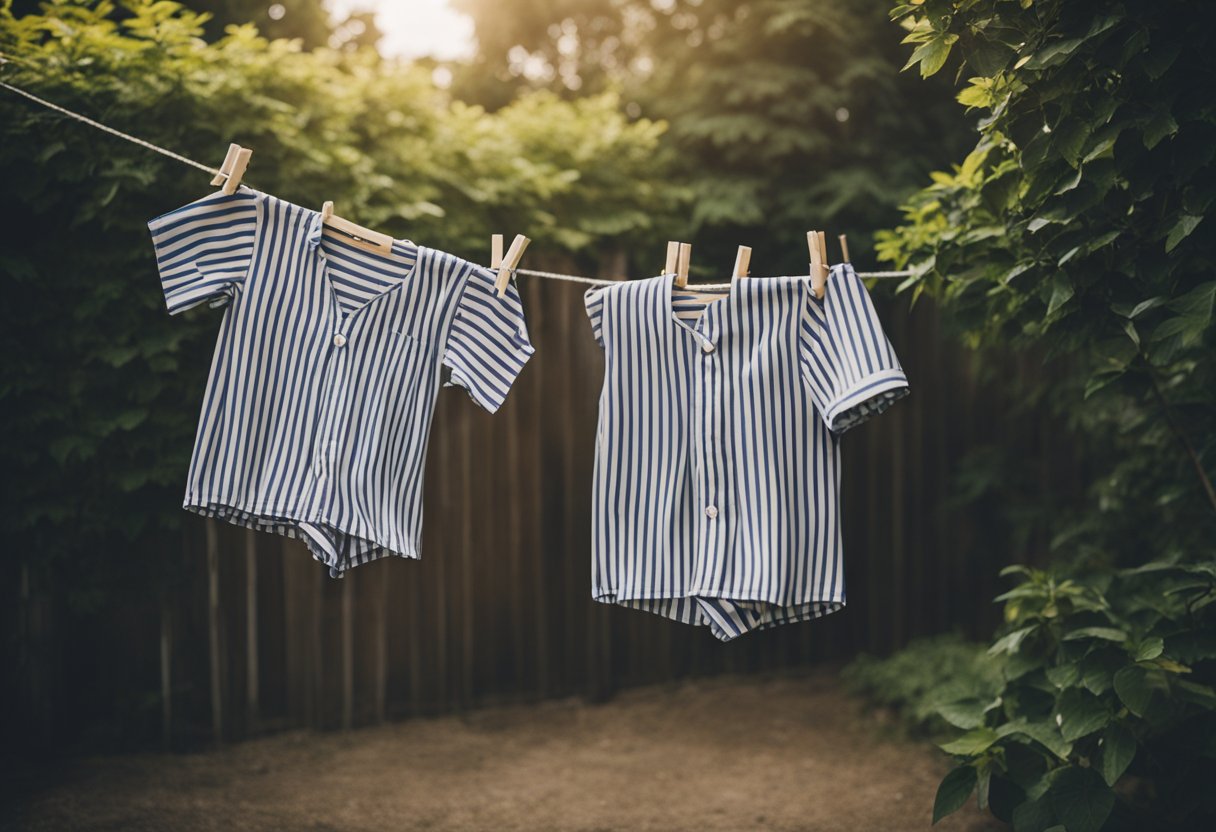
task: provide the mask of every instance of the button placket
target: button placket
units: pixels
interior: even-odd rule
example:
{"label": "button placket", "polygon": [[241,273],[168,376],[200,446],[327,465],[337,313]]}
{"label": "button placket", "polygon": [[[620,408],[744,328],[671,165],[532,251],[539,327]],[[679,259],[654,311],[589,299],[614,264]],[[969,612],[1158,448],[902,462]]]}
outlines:
{"label": "button placket", "polygon": [[722,579],[721,570],[724,566],[721,549],[725,536],[725,528],[721,526],[722,496],[722,484],[720,478],[726,470],[720,457],[722,448],[720,431],[723,382],[721,364],[716,353],[716,322],[708,310],[701,322],[698,383],[700,447],[702,451],[700,493],[702,521],[701,548],[702,571],[699,577],[699,587],[703,591],[718,587]]}
{"label": "button placket", "polygon": [[344,331],[344,325],[340,323],[331,340],[333,347],[329,352],[329,365],[328,396],[325,404],[327,416],[321,448],[326,470],[332,474],[336,458],[338,445],[337,428],[340,403],[344,399],[348,353],[344,348],[348,342],[348,338]]}

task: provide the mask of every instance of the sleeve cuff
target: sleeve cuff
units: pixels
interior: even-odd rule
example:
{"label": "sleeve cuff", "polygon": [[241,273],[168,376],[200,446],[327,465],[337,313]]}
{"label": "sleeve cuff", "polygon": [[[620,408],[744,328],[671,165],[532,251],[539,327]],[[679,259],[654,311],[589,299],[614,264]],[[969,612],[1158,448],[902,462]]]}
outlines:
{"label": "sleeve cuff", "polygon": [[453,362],[448,364],[450,371],[449,376],[442,386],[464,388],[474,403],[489,413],[496,413],[504,403],[519,374],[536,350],[528,339],[515,336],[512,350],[505,358],[504,365],[488,376],[477,377],[461,362]]}
{"label": "sleeve cuff", "polygon": [[823,417],[830,430],[837,435],[883,412],[895,402],[909,394],[910,390],[906,376],[902,370],[884,370],[870,375],[860,380],[831,402],[825,410]]}

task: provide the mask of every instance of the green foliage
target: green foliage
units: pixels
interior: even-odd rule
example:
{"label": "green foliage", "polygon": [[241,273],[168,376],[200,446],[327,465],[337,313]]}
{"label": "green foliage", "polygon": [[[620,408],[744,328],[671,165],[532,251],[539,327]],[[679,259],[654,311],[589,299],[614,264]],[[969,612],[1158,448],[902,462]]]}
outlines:
{"label": "green foliage", "polygon": [[[300,40],[305,48],[325,47],[333,33],[333,27],[324,0],[237,0],[188,0],[183,5],[195,11],[208,13],[209,18],[204,24],[204,33],[208,40],[220,39],[228,25],[252,23],[270,39],[292,38]],[[270,16],[269,9],[277,4],[281,15],[277,19]]]}
{"label": "green foliage", "polygon": [[825,0],[680,0],[661,4],[643,0],[551,0],[522,7],[489,0],[464,0],[459,4],[475,16],[481,54],[476,62],[457,73],[456,88],[491,104],[506,101],[516,89],[542,86],[568,96],[601,89],[620,89],[629,112],[662,118],[672,126],[663,143],[671,158],[673,180],[691,191],[690,223],[670,226],[671,234],[694,234],[694,267],[705,278],[723,275],[740,243],[755,247],[755,273],[802,273],[806,271],[805,231],[814,226],[849,235],[854,256],[866,257],[870,233],[897,220],[896,206],[930,171],[963,151],[969,125],[954,105],[946,81],[927,83],[897,73],[902,60],[898,32],[886,21],[884,0],[834,4]]}
{"label": "green foliage", "polygon": [[989,656],[984,646],[966,640],[954,634],[916,639],[894,655],[883,658],[861,655],[842,671],[842,679],[849,688],[875,703],[897,709],[904,720],[918,729],[938,734],[953,726],[972,729],[982,723],[982,706],[995,696],[1000,687],[1001,679],[996,660]]}
{"label": "green foliage", "polygon": [[[1003,596],[1007,626],[989,650],[1004,680],[994,696],[981,686],[936,711],[964,731],[941,746],[960,760],[938,789],[934,819],[959,808],[971,792],[1016,830],[1197,829],[1216,816],[1211,790],[1216,758],[1216,560],[1216,494],[1210,485],[1216,461],[1215,237],[1201,230],[1215,193],[1216,111],[1194,83],[1213,74],[1216,36],[1210,9],[1177,2],[1039,2],[1035,0],[925,0],[894,7],[911,49],[908,64],[927,78],[953,67],[965,82],[957,101],[981,116],[975,149],[906,203],[904,225],[878,236],[881,257],[915,272],[901,290],[934,295],[969,345],[1029,347],[1055,364],[1019,396],[1059,413],[1094,476],[1089,502],[1058,528],[1051,547],[1061,565],[1047,572],[1011,566],[1021,583]],[[975,456],[960,478],[962,502],[994,501],[1025,518],[1052,512],[1049,492],[992,475],[1001,455]]]}
{"label": "green foliage", "polygon": [[[256,149],[245,180],[253,186],[306,206],[334,199],[340,212],[365,224],[479,260],[487,257],[490,232],[527,231],[539,248],[594,255],[599,247],[629,246],[672,212],[674,196],[654,185],[663,170],[655,152],[663,126],[649,121],[626,122],[611,94],[568,103],[547,92],[529,95],[493,114],[448,99],[424,69],[383,62],[372,52],[303,51],[297,42],[263,40],[252,27],[232,28],[214,45],[201,39],[205,18],[173,3],[130,0],[124,3],[52,3],[42,13],[16,17],[7,4],[0,7],[0,50],[14,58],[0,72],[4,80],[193,158],[218,165],[230,140]],[[145,221],[209,192],[209,175],[76,123],[0,90],[0,169],[8,208],[0,257],[6,293],[3,326],[7,354],[0,382],[8,441],[0,451],[11,575],[17,558],[51,571],[78,609],[102,609],[117,596],[145,599],[159,582],[179,579],[170,532],[180,521],[179,501],[216,321],[206,310],[171,321],[164,311]]]}
{"label": "green foliage", "polygon": [[893,9],[915,48],[908,63],[929,76],[955,64],[967,82],[958,100],[981,117],[978,143],[962,162],[907,202],[903,226],[879,236],[881,256],[916,273],[901,289],[938,296],[969,343],[980,345],[1030,344],[1049,358],[1064,356],[1052,403],[1095,452],[1096,473],[1090,510],[1059,531],[1059,548],[1078,560],[1112,558],[1127,565],[1164,552],[1184,552],[1216,536],[1216,494],[1211,485],[1216,465],[1216,280],[1216,235],[1203,233],[1202,221],[1216,195],[1216,112],[1194,84],[1216,69],[1216,30],[1210,8],[1175,2],[1091,3],[927,0]]}
{"label": "green foliage", "polygon": [[[1003,595],[1006,630],[988,651],[1001,680],[995,691],[978,686],[966,698],[938,705],[937,713],[965,731],[941,746],[959,762],[939,787],[934,819],[960,807],[974,790],[981,803],[1020,832],[1040,832],[1060,823],[1070,832],[1095,832],[1100,829],[1198,828],[1199,819],[1216,817],[1216,801],[1210,791],[1216,764],[1216,558],[1193,564],[1156,561],[1136,568],[1075,579],[1024,567],[1009,567],[1003,574],[1020,576],[1019,584]],[[977,714],[978,719],[957,720],[958,713]],[[986,699],[976,702],[973,694],[983,692]]]}

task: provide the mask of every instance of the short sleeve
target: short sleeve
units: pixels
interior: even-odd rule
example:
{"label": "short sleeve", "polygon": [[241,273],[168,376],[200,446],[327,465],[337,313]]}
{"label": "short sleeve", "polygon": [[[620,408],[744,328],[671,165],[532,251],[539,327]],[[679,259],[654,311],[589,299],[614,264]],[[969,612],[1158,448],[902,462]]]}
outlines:
{"label": "short sleeve", "polygon": [[521,299],[514,279],[508,284],[506,297],[499,298],[494,287],[495,275],[487,269],[474,266],[462,282],[460,299],[449,331],[442,363],[452,371],[446,386],[458,385],[465,388],[476,403],[489,412],[496,412],[503,403],[516,378],[534,351],[528,335]]}
{"label": "short sleeve", "polygon": [[232,195],[217,192],[149,221],[157,265],[168,310],[173,315],[207,302],[214,308],[227,304],[244,281],[252,259],[257,223],[256,194],[246,188]]}
{"label": "short sleeve", "polygon": [[584,295],[585,308],[592,328],[593,337],[600,347],[604,347],[603,332],[603,308],[605,292],[601,289],[590,289]]}
{"label": "short sleeve", "polygon": [[839,434],[882,412],[909,392],[907,378],[883,329],[866,288],[851,266],[846,264],[832,267],[823,300],[816,299],[808,289],[803,311],[800,342],[802,373],[822,418],[832,432]]}

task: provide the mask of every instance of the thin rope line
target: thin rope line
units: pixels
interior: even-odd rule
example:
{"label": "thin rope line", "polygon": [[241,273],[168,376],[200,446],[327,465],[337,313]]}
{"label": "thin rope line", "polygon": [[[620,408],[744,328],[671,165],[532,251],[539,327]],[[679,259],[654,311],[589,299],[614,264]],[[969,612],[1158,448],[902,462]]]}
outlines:
{"label": "thin rope line", "polygon": [[48,101],[19,88],[4,82],[0,82],[0,86],[52,110],[56,111],[102,131],[126,140],[175,160],[212,174],[219,174],[221,170],[206,165],[144,140],[121,131]]}
{"label": "thin rope line", "polygon": [[[527,269],[514,269],[511,274],[532,276],[598,286],[606,286],[626,282],[629,278],[602,279]],[[911,271],[881,271],[879,272],[856,272],[857,276],[864,279],[889,279],[911,276]],[[729,289],[731,283],[701,284],[690,284],[684,288],[701,290]],[[806,274],[770,277],[756,276],[754,279],[809,279],[810,275]]]}
{"label": "thin rope line", "polygon": [[[222,174],[219,169],[196,161],[160,146],[114,128],[37,96],[11,84],[0,82],[0,86],[42,106],[67,116],[87,125],[208,173],[215,175]],[[592,278],[583,276],[527,269],[514,269],[513,274],[531,276],[597,286],[605,286],[621,282],[622,280]],[[858,272],[860,278],[894,278],[911,276],[911,271],[888,271],[884,272]],[[697,289],[729,289],[730,283],[722,284],[694,284]],[[8,63],[12,59],[0,53],[0,64]],[[792,277],[806,278],[808,275],[797,275]]]}

